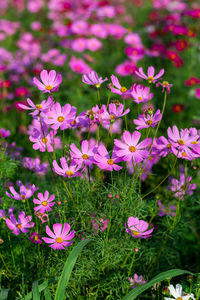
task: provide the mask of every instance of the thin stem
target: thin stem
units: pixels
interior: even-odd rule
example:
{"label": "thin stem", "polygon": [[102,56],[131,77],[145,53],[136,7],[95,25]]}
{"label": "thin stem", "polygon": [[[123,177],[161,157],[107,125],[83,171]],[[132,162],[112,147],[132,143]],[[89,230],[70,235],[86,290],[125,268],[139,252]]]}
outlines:
{"label": "thin stem", "polygon": [[97,97],[100,107],[101,105],[100,94],[99,89],[98,87],[97,90]]}
{"label": "thin stem", "polygon": [[0,257],[3,263],[3,264],[5,267],[8,273],[10,273],[11,276],[12,274],[9,270],[5,262],[1,253],[0,251]]}
{"label": "thin stem", "polygon": [[74,200],[72,194],[69,190],[64,180],[64,178],[62,181],[65,188],[71,200],[74,202]]}
{"label": "thin stem", "polygon": [[106,109],[108,109],[108,107],[111,95],[112,92],[110,91],[107,102]]}
{"label": "thin stem", "polygon": [[12,247],[11,244],[10,234],[9,232],[8,237],[10,246],[12,259],[13,261],[13,265],[16,272],[16,267],[15,260]]}
{"label": "thin stem", "polygon": [[[128,130],[127,117],[127,115],[125,115],[125,122],[126,130]],[[123,98],[124,112],[126,108],[125,105],[125,98]]]}
{"label": "thin stem", "polygon": [[[136,253],[135,249],[134,251],[131,263],[129,268],[128,275],[128,279],[131,273],[132,268],[134,261]],[[138,239],[136,244],[136,248],[137,248],[139,241],[139,239]]]}

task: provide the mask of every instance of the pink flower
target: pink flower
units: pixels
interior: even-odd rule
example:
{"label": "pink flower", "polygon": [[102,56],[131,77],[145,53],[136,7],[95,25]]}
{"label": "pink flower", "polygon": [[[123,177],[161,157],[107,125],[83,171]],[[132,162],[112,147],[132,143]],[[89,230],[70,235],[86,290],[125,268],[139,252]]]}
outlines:
{"label": "pink flower", "polygon": [[113,124],[117,119],[122,117],[130,112],[130,110],[129,108],[127,109],[123,112],[124,108],[124,106],[125,105],[121,104],[117,107],[117,105],[113,103],[110,103],[109,106],[109,110],[108,112],[105,105],[102,105],[102,109],[105,111],[101,114],[101,116],[103,120],[104,125],[107,124]]}
{"label": "pink flower", "polygon": [[112,84],[109,85],[111,90],[114,94],[118,94],[122,96],[123,96],[127,95],[128,91],[127,93],[127,88],[123,86],[121,86],[119,82],[117,77],[113,75],[111,77]]}
{"label": "pink flower", "polygon": [[76,113],[76,108],[70,105],[71,104],[65,104],[62,108],[60,104],[61,103],[56,102],[51,109],[51,110],[46,113],[44,120],[45,123],[50,125],[51,127],[52,128],[56,130],[59,128],[62,130],[71,127],[71,122],[74,121]]}
{"label": "pink flower", "polygon": [[3,128],[1,128],[0,131],[0,138],[8,138],[6,137],[10,136],[11,132],[10,134],[10,131]]}
{"label": "pink flower", "polygon": [[25,213],[23,210],[21,213],[20,211],[18,218],[18,222],[16,219],[14,215],[15,214],[10,214],[10,219],[8,218],[6,218],[6,223],[9,229],[13,231],[13,234],[18,235],[20,234],[20,231],[24,233],[26,233],[29,231],[25,228],[30,228],[34,226],[34,224],[32,221],[31,223],[32,217],[30,216],[25,217]]}
{"label": "pink flower", "polygon": [[56,149],[60,148],[62,145],[59,137],[56,137],[54,132],[52,129],[47,135],[44,130],[45,137],[43,134],[40,134],[39,131],[35,130],[35,136],[31,136],[30,135],[29,140],[34,143],[33,145],[33,149],[35,150],[39,150],[42,152],[48,151],[49,152],[53,152],[53,146]]}
{"label": "pink flower", "polygon": [[87,140],[83,140],[81,144],[81,151],[78,149],[74,143],[72,145],[71,143],[70,150],[71,148],[70,154],[72,158],[75,162],[77,164],[82,165],[82,164],[87,166],[93,164],[93,159],[94,153],[95,153],[97,149],[96,145],[94,146],[90,146]]}
{"label": "pink flower", "polygon": [[35,199],[34,197],[33,202],[34,204],[38,204],[38,206],[33,208],[35,209],[33,210],[38,211],[39,209],[39,213],[40,213],[44,214],[43,213],[51,210],[51,207],[55,205],[55,202],[51,202],[55,199],[55,195],[53,193],[49,198],[49,192],[46,190],[44,193],[44,197],[42,193],[38,193],[37,195],[38,199]]}
{"label": "pink flower", "polygon": [[54,91],[57,91],[59,86],[60,85],[62,81],[62,77],[61,74],[57,74],[56,76],[56,72],[55,70],[51,70],[48,74],[48,71],[44,70],[40,73],[40,76],[42,83],[35,77],[33,79],[33,83],[37,86],[39,90],[43,91],[43,93],[50,93]]}
{"label": "pink flower", "polygon": [[199,99],[200,99],[200,88],[197,88],[195,92],[196,98]]}
{"label": "pink flower", "polygon": [[73,41],[72,42],[71,47],[74,51],[81,52],[85,51],[87,47],[87,40],[84,38],[78,38]]}
{"label": "pink flower", "polygon": [[32,233],[31,232],[29,239],[31,241],[35,244],[42,244],[42,240],[40,239],[40,235],[36,232]]}
{"label": "pink flower", "polygon": [[90,72],[91,70],[91,68],[81,59],[79,59],[73,56],[69,62],[69,65],[71,69],[75,72],[79,74],[86,74]]}
{"label": "pink flower", "polygon": [[134,274],[134,279],[130,277],[128,279],[131,285],[131,287],[132,289],[138,286],[146,283],[146,282],[141,274],[141,276],[139,276],[136,274]]}
{"label": "pink flower", "polygon": [[142,102],[146,102],[152,99],[153,97],[153,93],[150,93],[150,91],[149,87],[145,87],[141,85],[135,84],[134,84],[129,91],[130,97],[134,99],[132,100],[138,104]]}
{"label": "pink flower", "polygon": [[102,224],[100,228],[101,231],[105,231],[107,229],[109,222],[109,220],[107,219],[100,219],[101,224]]}
{"label": "pink flower", "polygon": [[40,160],[39,158],[35,158],[25,157],[23,161],[22,160],[22,165],[26,168],[35,172],[39,175],[43,175],[48,171],[49,167],[50,166],[46,163],[44,163],[40,164]]}
{"label": "pink flower", "polygon": [[54,102],[53,98],[50,95],[47,100],[43,100],[40,104],[34,104],[28,97],[27,102],[29,105],[29,106],[22,103],[19,103],[18,106],[23,109],[30,110],[35,110],[29,114],[34,116],[38,115],[41,112],[45,113],[50,109]]}
{"label": "pink flower", "polygon": [[163,81],[162,83],[160,82],[159,81],[156,85],[157,88],[159,85],[162,86],[163,90],[162,88],[162,92],[164,92],[166,88],[167,93],[170,93],[170,88],[174,85],[171,84],[167,81]]}
{"label": "pink flower", "polygon": [[65,247],[71,246],[70,245],[74,242],[72,241],[68,241],[73,239],[75,235],[75,231],[74,230],[69,233],[71,227],[68,223],[64,223],[64,225],[62,228],[62,224],[58,223],[57,223],[53,225],[53,233],[50,229],[49,226],[46,226],[46,232],[50,237],[51,238],[43,237],[42,238],[46,244],[52,244],[49,246],[55,250],[60,249],[65,250],[64,246]]}
{"label": "pink flower", "polygon": [[87,84],[89,85],[93,85],[97,88],[99,88],[103,82],[107,81],[108,80],[107,77],[103,80],[102,81],[102,77],[98,77],[97,73],[95,72],[97,71],[92,70],[92,71],[88,73],[83,75],[82,77],[82,81]]}
{"label": "pink flower", "polygon": [[38,188],[37,189],[33,183],[32,187],[30,184],[23,185],[21,182],[18,183],[19,187],[19,193],[17,193],[13,186],[10,185],[9,188],[10,192],[9,194],[6,190],[6,195],[11,198],[17,200],[23,200],[31,198],[35,192]]}
{"label": "pink flower", "polygon": [[[165,157],[167,154],[172,153],[173,153],[172,151],[172,147],[173,147],[169,140],[167,139],[163,136],[159,137],[159,138],[154,140],[153,147],[153,151],[157,151],[155,152],[160,156]],[[175,149],[174,150],[175,152]]]}
{"label": "pink flower", "polygon": [[158,215],[161,217],[165,216],[163,215],[173,216],[173,217],[175,216],[177,207],[174,205],[169,206],[169,209],[166,209],[166,208],[159,199],[158,201],[158,212],[159,210]]}
{"label": "pink flower", "polygon": [[128,60],[125,61],[125,62],[118,65],[115,70],[116,73],[121,76],[126,76],[135,74],[135,72],[137,69],[137,68],[134,61]]}
{"label": "pink flower", "polygon": [[191,195],[193,194],[193,190],[195,190],[197,186],[196,184],[191,184],[190,182],[192,181],[192,177],[190,176],[186,178],[184,174],[182,173],[181,172],[180,179],[178,180],[174,178],[171,179],[171,183],[170,190],[174,192],[174,197],[181,198],[179,199],[184,200],[185,193],[186,194]]}
{"label": "pink flower", "polygon": [[114,141],[115,146],[114,150],[116,155],[121,158],[125,161],[129,161],[133,160],[133,163],[138,163],[142,161],[143,159],[148,157],[149,153],[149,151],[145,149],[151,144],[151,139],[149,138],[144,139],[143,141],[138,144],[139,140],[141,136],[141,132],[135,131],[131,134],[128,130],[123,133],[123,141],[116,139]]}
{"label": "pink flower", "polygon": [[147,75],[143,72],[143,68],[141,67],[140,66],[139,71],[135,71],[135,74],[139,76],[141,78],[148,80],[149,83],[154,83],[160,78],[161,78],[164,73],[164,69],[161,69],[157,75],[153,75],[155,74],[155,70],[153,66],[149,66],[147,71]]}
{"label": "pink flower", "polygon": [[77,171],[79,170],[81,166],[73,161],[72,160],[71,165],[70,163],[69,167],[65,157],[62,157],[60,158],[61,168],[56,161],[55,159],[53,162],[53,171],[59,175],[70,178],[73,177],[80,176],[81,173]]}
{"label": "pink flower", "polygon": [[74,21],[71,26],[71,28],[70,28],[73,33],[78,34],[85,34],[87,32],[88,24],[86,21],[80,20],[76,20],[78,21]]}
{"label": "pink flower", "polygon": [[145,114],[141,115],[139,115],[138,119],[134,119],[133,122],[136,125],[140,125],[136,127],[137,130],[141,130],[142,129],[151,127],[155,127],[157,123],[161,120],[162,116],[162,113],[161,115],[160,110],[158,110],[154,113],[156,114],[149,115],[151,114],[147,114],[145,117]]}
{"label": "pink flower", "polygon": [[95,38],[91,38],[87,40],[87,48],[91,51],[95,51],[99,50],[102,46],[102,44],[98,39],[94,37]]}
{"label": "pink flower", "polygon": [[128,218],[127,225],[125,222],[125,228],[127,233],[130,234],[136,238],[146,238],[150,237],[152,232],[153,232],[154,228],[147,230],[149,226],[150,225],[146,222],[142,220],[140,220],[136,217],[132,217],[132,216]]}
{"label": "pink flower", "polygon": [[104,145],[100,145],[98,149],[96,155],[95,153],[94,158],[95,162],[100,169],[108,171],[113,171],[113,169],[116,171],[118,171],[122,169],[122,167],[118,166],[119,165],[115,164],[123,160],[122,159],[116,156],[114,152],[111,159],[106,148]]}

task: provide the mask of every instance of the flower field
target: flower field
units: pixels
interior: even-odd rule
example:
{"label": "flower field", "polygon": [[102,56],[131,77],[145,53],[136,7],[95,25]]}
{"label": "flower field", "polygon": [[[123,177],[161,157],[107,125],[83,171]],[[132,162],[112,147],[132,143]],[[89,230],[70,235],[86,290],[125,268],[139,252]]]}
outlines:
{"label": "flower field", "polygon": [[200,176],[200,3],[196,0],[16,0],[0,0],[0,253],[0,300],[118,300],[147,299],[164,300],[175,299],[179,300],[200,299],[200,234],[200,201],[199,196]]}

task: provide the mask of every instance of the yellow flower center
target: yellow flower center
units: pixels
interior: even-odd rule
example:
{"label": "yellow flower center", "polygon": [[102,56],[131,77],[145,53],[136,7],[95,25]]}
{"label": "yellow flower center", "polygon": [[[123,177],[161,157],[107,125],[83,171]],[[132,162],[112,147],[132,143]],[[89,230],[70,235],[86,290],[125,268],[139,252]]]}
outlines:
{"label": "yellow flower center", "polygon": [[21,224],[17,224],[16,227],[19,229],[21,229],[22,225]]}
{"label": "yellow flower center", "polygon": [[66,172],[66,176],[67,174],[70,178],[74,173],[74,172],[70,170],[69,170],[67,171]]}
{"label": "yellow flower center", "polygon": [[168,81],[163,81],[163,83],[162,84],[166,86],[170,84],[169,83]]}
{"label": "yellow flower center", "polygon": [[21,198],[23,201],[25,199],[25,195],[22,195]]}
{"label": "yellow flower center", "polygon": [[182,155],[183,157],[187,157],[187,155],[183,150]]}
{"label": "yellow flower center", "polygon": [[46,201],[42,201],[42,205],[45,206],[47,206],[48,202]]}
{"label": "yellow flower center", "polygon": [[183,298],[182,297],[178,297],[177,300],[183,300]]}
{"label": "yellow flower center", "polygon": [[138,236],[139,234],[139,232],[137,231],[132,231],[134,235]]}
{"label": "yellow flower center", "polygon": [[133,146],[130,146],[129,149],[130,152],[135,152],[136,150],[137,149]]}
{"label": "yellow flower center", "polygon": [[171,149],[171,144],[167,144],[167,148],[170,149]]}
{"label": "yellow flower center", "polygon": [[46,138],[42,138],[42,142],[45,143],[47,143],[48,139]]}
{"label": "yellow flower center", "polygon": [[108,159],[107,162],[109,165],[113,165],[114,163],[115,162],[111,159]]}
{"label": "yellow flower center", "polygon": [[127,91],[127,88],[123,86],[120,88],[120,90],[123,94],[124,93]]}
{"label": "yellow flower center", "polygon": [[42,107],[41,104],[36,104],[36,107],[39,111]]}
{"label": "yellow flower center", "polygon": [[54,88],[50,85],[48,85],[47,84],[46,89],[50,91],[51,90]]}
{"label": "yellow flower center", "polygon": [[83,153],[82,158],[86,160],[87,159],[90,157],[86,154],[84,154]]}
{"label": "yellow flower center", "polygon": [[185,143],[186,142],[182,139],[180,139],[177,141],[179,145],[184,145]]}
{"label": "yellow flower center", "polygon": [[140,95],[138,98],[139,101],[142,101],[143,99]]}
{"label": "yellow flower center", "polygon": [[63,241],[64,240],[60,237],[57,237],[56,240],[57,243],[62,243]]}
{"label": "yellow flower center", "polygon": [[62,116],[60,116],[57,118],[58,122],[63,122],[64,121],[64,117]]}
{"label": "yellow flower center", "polygon": [[38,236],[34,236],[34,240],[37,241],[38,240]]}
{"label": "yellow flower center", "polygon": [[148,80],[150,83],[154,80],[154,77],[150,76],[149,75]]}
{"label": "yellow flower center", "polygon": [[150,125],[154,122],[152,120],[148,120],[146,123],[148,125]]}
{"label": "yellow flower center", "polygon": [[198,144],[198,142],[197,141],[193,141],[192,144]]}
{"label": "yellow flower center", "polygon": [[111,114],[110,116],[111,120],[115,120],[115,116]]}

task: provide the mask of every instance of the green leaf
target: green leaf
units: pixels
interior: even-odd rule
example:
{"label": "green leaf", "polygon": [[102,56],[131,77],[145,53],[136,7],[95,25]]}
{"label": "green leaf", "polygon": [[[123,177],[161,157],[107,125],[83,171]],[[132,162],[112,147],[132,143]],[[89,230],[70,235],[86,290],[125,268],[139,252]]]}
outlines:
{"label": "green leaf", "polygon": [[34,281],[36,282],[33,282],[32,286],[33,300],[40,300],[40,296],[39,292],[38,281]]}
{"label": "green leaf", "polygon": [[[48,280],[49,281],[44,281],[43,283],[38,286],[39,293],[46,289],[50,283],[55,282],[53,281],[58,280],[57,276],[56,278]],[[26,295],[25,298],[21,299],[24,300],[31,300],[33,296],[33,292],[32,291]]]}
{"label": "green leaf", "polygon": [[0,293],[0,300],[7,300],[9,289],[2,289]]}
{"label": "green leaf", "polygon": [[170,278],[184,274],[189,273],[187,274],[192,274],[191,272],[183,270],[177,269],[173,269],[171,270],[170,270],[163,272],[159,274],[150,281],[145,284],[139,286],[135,288],[128,294],[124,297],[123,296],[122,300],[131,300],[135,299],[143,292],[151,287],[155,284],[160,282],[168,278]]}
{"label": "green leaf", "polygon": [[50,291],[48,287],[44,290],[44,292],[45,300],[52,300],[53,299]]}
{"label": "green leaf", "polygon": [[64,300],[65,298],[65,290],[67,285],[72,271],[78,257],[83,248],[86,244],[92,240],[86,240],[81,241],[74,249],[73,247],[73,249],[69,256],[70,257],[68,257],[59,280],[58,285],[56,291],[55,299],[53,300]]}

